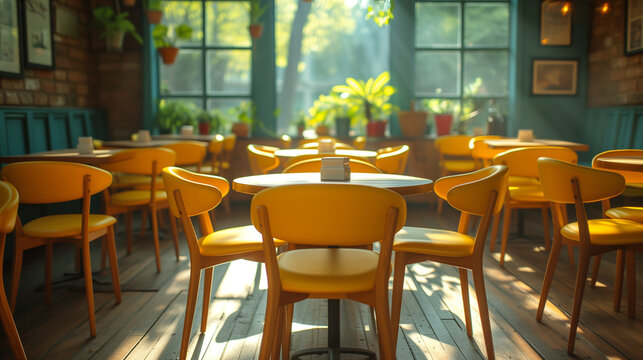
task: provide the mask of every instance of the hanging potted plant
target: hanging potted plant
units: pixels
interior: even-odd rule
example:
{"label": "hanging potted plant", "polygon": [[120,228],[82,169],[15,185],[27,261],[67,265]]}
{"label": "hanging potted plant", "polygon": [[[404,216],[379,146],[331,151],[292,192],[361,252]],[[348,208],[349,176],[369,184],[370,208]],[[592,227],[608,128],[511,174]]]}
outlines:
{"label": "hanging potted plant", "polygon": [[163,16],[162,5],[162,0],[144,0],[144,6],[146,10],[147,19],[150,24],[159,24]]}
{"label": "hanging potted plant", "polygon": [[233,133],[240,138],[245,138],[249,136],[251,126],[254,122],[256,114],[256,110],[251,100],[242,102],[236,107],[231,110],[236,116],[237,121],[232,124],[231,131]]}
{"label": "hanging potted plant", "polygon": [[173,32],[174,36],[169,36],[169,30],[167,26],[163,25],[156,25],[152,31],[152,35],[155,47],[157,48],[162,58],[164,64],[168,65],[173,64],[178,54],[179,50],[175,45],[176,40],[180,39],[185,40],[189,40],[192,35],[192,28],[185,24],[182,24],[175,27]]}
{"label": "hanging potted plant", "polygon": [[102,6],[94,9],[93,14],[94,22],[92,26],[100,30],[100,36],[105,38],[107,51],[122,51],[123,39],[125,34],[128,33],[132,35],[141,45],[142,43],[142,39],[136,30],[132,22],[128,19],[129,13],[125,12],[116,14],[110,6]]}
{"label": "hanging potted plant", "polygon": [[123,0],[123,2],[124,6],[128,6],[130,7],[135,5],[136,1],[137,0]]}
{"label": "hanging potted plant", "polygon": [[261,35],[263,30],[263,25],[260,21],[262,16],[268,8],[268,4],[262,5],[261,0],[251,0],[246,4],[247,8],[250,22],[249,29],[250,34],[253,39],[256,39],[262,36]]}

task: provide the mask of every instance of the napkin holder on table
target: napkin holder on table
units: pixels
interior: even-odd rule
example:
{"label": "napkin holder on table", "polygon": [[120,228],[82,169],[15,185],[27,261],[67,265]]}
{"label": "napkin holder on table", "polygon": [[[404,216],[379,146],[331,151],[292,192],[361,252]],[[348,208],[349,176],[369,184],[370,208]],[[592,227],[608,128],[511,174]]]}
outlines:
{"label": "napkin holder on table", "polygon": [[327,139],[323,139],[318,142],[318,152],[321,153],[335,153],[335,143],[333,140]]}
{"label": "napkin holder on table", "polygon": [[136,141],[141,142],[151,142],[151,138],[150,131],[145,129],[142,129],[138,131],[138,136],[136,140]]}
{"label": "napkin holder on table", "polygon": [[320,172],[322,181],[346,181],[350,180],[350,165],[348,157],[325,157],[321,159],[321,163],[322,163]]}
{"label": "napkin holder on table", "polygon": [[533,141],[534,138],[533,131],[532,129],[519,129],[518,134],[518,140],[522,142],[529,142]]}
{"label": "napkin holder on table", "polygon": [[78,140],[77,152],[82,155],[92,154],[94,149],[93,142],[93,138],[91,137],[79,137]]}

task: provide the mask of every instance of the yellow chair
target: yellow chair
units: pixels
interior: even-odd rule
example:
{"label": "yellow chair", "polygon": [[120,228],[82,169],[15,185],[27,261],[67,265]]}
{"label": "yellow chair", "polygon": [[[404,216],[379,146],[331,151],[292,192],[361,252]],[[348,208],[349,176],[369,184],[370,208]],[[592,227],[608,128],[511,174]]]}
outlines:
{"label": "yellow chair", "polygon": [[[439,161],[439,177],[443,177],[448,175],[469,172],[475,170],[476,166],[474,161],[471,157],[471,151],[468,146],[471,136],[461,135],[448,135],[438,137],[435,141],[434,145],[438,153]],[[443,199],[438,196],[438,205],[437,210],[438,214],[442,212]]]}
{"label": "yellow chair", "polygon": [[352,144],[355,149],[362,150],[365,148],[366,142],[366,137],[364,136],[356,136],[358,137],[354,138]]}
{"label": "yellow chair", "polygon": [[[229,190],[229,183],[224,178],[210,175],[197,174],[177,167],[165,167],[163,171],[162,177],[170,199],[170,211],[173,216],[180,219],[185,232],[190,256],[190,277],[184,324],[180,352],[180,359],[186,359],[190,333],[195,311],[201,271],[205,268],[202,315],[201,320],[201,333],[206,331],[208,313],[214,266],[238,259],[244,259],[256,261],[263,261],[263,248],[261,236],[252,225],[236,227],[214,232],[208,212],[216,207]],[[197,237],[192,221],[194,217],[198,218],[202,235]],[[284,242],[276,241],[276,246],[284,245]]]}
{"label": "yellow chair", "polygon": [[[536,183],[514,183],[509,184],[509,190],[504,201],[503,224],[501,243],[500,266],[504,266],[505,256],[512,211],[515,209],[540,208],[542,213],[545,248],[550,250],[549,221],[548,210],[551,202],[543,195],[541,186]],[[512,149],[501,153],[494,157],[493,163],[505,165],[509,168],[509,175],[513,178],[525,178],[538,179],[537,161],[538,157],[549,157],[572,163],[577,163],[577,154],[570,148],[545,146],[543,147],[529,147]],[[490,249],[494,252],[499,216],[494,219]],[[569,247],[569,262],[573,265],[573,253]]]}
{"label": "yellow chair", "polygon": [[170,149],[174,151],[176,155],[175,166],[190,168],[194,167],[197,172],[201,172],[201,167],[206,154],[206,146],[204,143],[196,141],[184,141],[162,146],[164,148]]}
{"label": "yellow chair", "polygon": [[262,174],[266,174],[270,171],[277,168],[279,165],[279,160],[274,154],[274,152],[264,151],[260,149],[263,146],[259,145],[249,144],[247,147],[247,153],[250,166],[253,174],[257,175]]}
{"label": "yellow chair", "polygon": [[[279,359],[279,348],[282,347],[284,358],[289,358],[290,321],[292,317],[292,304],[307,298],[350,299],[375,307],[380,344],[380,358],[385,359],[395,359],[388,308],[388,284],[393,236],[404,224],[406,217],[406,206],[403,197],[389,190],[374,187],[346,184],[318,184],[314,185],[286,185],[263,190],[253,197],[251,208],[252,223],[262,234],[268,281],[268,296],[264,327],[259,359]],[[295,249],[275,256],[275,237],[294,245]],[[378,241],[382,244],[380,253],[359,247],[369,246]],[[282,326],[284,317],[289,320],[284,330]],[[317,246],[317,248],[296,248],[300,246]],[[327,246],[342,248],[318,248]]]}
{"label": "yellow chair", "polygon": [[[19,199],[18,191],[9,183],[0,180],[0,279],[3,279],[3,264],[6,235],[14,229],[16,221]],[[12,351],[16,359],[26,360],[26,356],[13,317],[12,312],[7,300],[3,283],[0,283],[0,319]]]}
{"label": "yellow chair", "polygon": [[[335,142],[335,149],[344,150],[355,150],[355,148],[351,145],[345,143],[339,142]],[[319,145],[319,142],[310,142],[305,144],[304,144],[299,148],[308,149],[317,149]]]}
{"label": "yellow chair", "polygon": [[14,185],[19,192],[21,204],[47,204],[82,199],[82,214],[64,214],[50,215],[34,219],[23,225],[18,217],[16,224],[16,235],[10,306],[15,309],[23,255],[25,250],[45,245],[46,264],[45,281],[45,293],[47,304],[51,298],[51,268],[53,252],[53,243],[62,242],[73,244],[81,248],[91,336],[95,336],[96,332],[90,250],[90,242],[105,236],[107,249],[109,253],[110,265],[116,303],[121,303],[121,293],[113,229],[116,219],[110,215],[90,214],[91,196],[105,190],[113,179],[109,172],[87,165],[69,162],[30,161],[10,164],[4,167],[1,172],[2,178]]}
{"label": "yellow chair", "polygon": [[492,165],[493,157],[502,152],[506,149],[493,149],[488,146],[485,142],[485,140],[490,139],[499,139],[503,136],[491,135],[482,135],[473,137],[469,141],[468,146],[471,151],[471,155],[474,160],[476,169],[480,169]]}
{"label": "yellow chair", "polygon": [[375,161],[375,166],[385,173],[394,174],[404,174],[410,150],[409,145],[401,145],[397,146],[379,149]]}
{"label": "yellow chair", "polygon": [[[555,235],[546,270],[536,317],[537,321],[541,322],[545,306],[562,244],[580,247],[580,255],[576,279],[567,353],[573,353],[583,294],[588,272],[590,257],[618,249],[625,250],[628,272],[628,315],[633,318],[635,311],[635,268],[634,247],[643,244],[643,224],[634,221],[621,219],[587,219],[584,203],[600,201],[619,195],[626,185],[622,175],[612,172],[589,168],[549,158],[539,158],[538,167],[543,192],[547,199],[552,201]],[[577,222],[568,223],[564,222],[563,207],[567,204],[574,204]]]}
{"label": "yellow chair", "polygon": [[281,147],[285,149],[290,148],[291,148],[292,144],[292,139],[289,135],[285,134],[280,137],[280,141]]}
{"label": "yellow chair", "polygon": [[[505,192],[507,191],[508,172],[506,166],[493,166],[470,173],[450,176],[438,179],[433,186],[437,195],[448,201],[450,205],[462,212],[457,232],[445,230],[411,227],[405,227],[396,235],[393,248],[395,252],[393,289],[391,318],[394,340],[397,338],[397,330],[399,326],[404,274],[407,265],[428,260],[459,267],[467,334],[471,339],[472,329],[468,290],[467,269],[472,271],[487,353],[487,357],[491,359],[495,358],[482,267],[484,244],[492,216],[501,210]],[[467,233],[470,215],[482,216],[475,237],[471,237]]]}
{"label": "yellow chair", "polygon": [[216,134],[212,140],[208,143],[207,147],[209,159],[209,163],[206,165],[202,165],[200,172],[210,174],[215,174],[215,175],[219,173],[219,168],[221,157],[223,153],[223,142],[224,138],[221,134]]}
{"label": "yellow chair", "polygon": [[[290,166],[283,171],[283,173],[298,173],[321,172],[321,157],[316,159],[312,159],[301,161]],[[352,172],[369,173],[383,173],[378,168],[370,163],[364,161],[353,159],[349,159],[349,164]]]}
{"label": "yellow chair", "polygon": [[305,139],[303,139],[299,140],[297,147],[300,148],[305,144],[313,142],[319,142],[320,140],[324,140],[326,139],[331,140],[336,142],[340,142],[338,139],[330,136],[319,136],[315,138]]}
{"label": "yellow chair", "polygon": [[[157,183],[161,171],[165,166],[174,166],[176,155],[174,151],[164,148],[141,148],[124,150],[117,155],[124,160],[104,164],[103,168],[109,171],[137,175],[147,175],[150,181],[145,188],[128,189],[111,193],[105,190],[104,195],[105,210],[107,214],[112,215],[125,214],[127,247],[127,253],[131,255],[132,247],[132,211],[150,212],[152,220],[152,226],[157,272],[161,271],[158,225],[158,215],[157,210],[168,208],[169,204],[166,193]],[[174,243],[177,262],[179,258],[178,236],[174,219],[170,217],[170,222]]]}
{"label": "yellow chair", "polygon": [[348,155],[341,155],[334,153],[318,153],[316,154],[309,154],[301,155],[289,158],[285,163],[283,167],[287,168],[299,162],[312,159],[317,159],[325,157],[349,157],[347,158],[368,162],[367,158],[363,157]]}

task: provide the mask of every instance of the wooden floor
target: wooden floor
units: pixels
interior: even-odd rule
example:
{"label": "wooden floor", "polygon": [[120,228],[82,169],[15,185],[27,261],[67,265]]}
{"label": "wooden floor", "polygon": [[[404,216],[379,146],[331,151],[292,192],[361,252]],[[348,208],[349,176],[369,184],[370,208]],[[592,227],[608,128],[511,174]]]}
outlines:
{"label": "wooden floor", "polygon": [[[125,256],[121,225],[117,234],[123,302],[115,305],[108,274],[96,274],[95,297],[98,336],[90,339],[84,292],[80,281],[66,281],[74,263],[73,247],[55,246],[54,280],[61,282],[54,287],[52,304],[45,306],[42,290],[44,252],[36,249],[26,254],[15,319],[29,359],[175,359],[178,355],[189,278],[187,248],[182,242],[180,262],[176,262],[170,235],[162,239],[162,273],[156,274],[149,230],[145,239],[136,238],[133,255]],[[497,254],[485,253],[485,274],[496,356],[501,359],[543,359],[565,358],[575,268],[568,265],[566,250],[562,252],[543,323],[536,323],[535,314],[548,253],[543,248],[539,212],[527,212],[525,216],[525,237],[511,236],[505,270],[498,267]],[[420,263],[407,268],[397,355],[399,359],[480,359],[486,355],[472,283],[471,289],[474,330],[474,340],[467,338],[464,326],[461,294],[457,268],[432,263]],[[262,330],[266,298],[266,282],[262,267],[246,260],[216,267],[207,332],[199,335],[198,328],[201,312],[198,304],[188,356],[192,359],[253,359],[257,357]],[[580,358],[641,359],[643,351],[643,296],[638,296],[638,319],[628,319],[625,312],[612,312],[614,256],[604,256],[597,288],[586,287],[575,355]],[[326,303],[320,300],[306,300],[295,306],[292,351],[324,345],[326,341]],[[344,345],[378,350],[368,307],[343,300],[341,314],[341,340]],[[410,205],[407,225],[441,227],[455,230],[457,218],[454,210],[446,208],[440,217],[427,204]],[[249,223],[248,204],[235,203],[232,214],[218,213],[216,227],[221,228]],[[0,358],[12,358],[4,337],[0,337]],[[97,241],[92,252],[94,269],[98,269],[99,246]],[[638,262],[638,290],[643,279],[640,256]],[[10,273],[10,264],[5,264],[5,279]]]}

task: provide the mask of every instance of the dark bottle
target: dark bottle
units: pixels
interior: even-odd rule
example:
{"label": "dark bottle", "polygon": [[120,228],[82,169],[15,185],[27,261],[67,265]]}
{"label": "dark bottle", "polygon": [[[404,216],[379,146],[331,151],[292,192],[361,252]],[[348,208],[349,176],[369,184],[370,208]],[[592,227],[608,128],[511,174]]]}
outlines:
{"label": "dark bottle", "polygon": [[505,125],[504,120],[500,114],[497,110],[494,99],[490,99],[489,101],[486,133],[489,135],[497,135],[504,136],[505,130]]}

